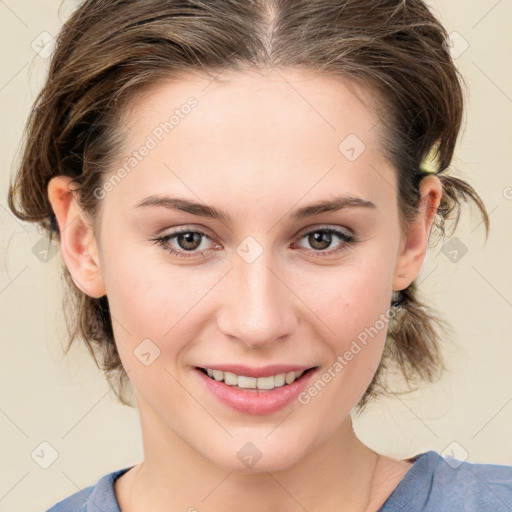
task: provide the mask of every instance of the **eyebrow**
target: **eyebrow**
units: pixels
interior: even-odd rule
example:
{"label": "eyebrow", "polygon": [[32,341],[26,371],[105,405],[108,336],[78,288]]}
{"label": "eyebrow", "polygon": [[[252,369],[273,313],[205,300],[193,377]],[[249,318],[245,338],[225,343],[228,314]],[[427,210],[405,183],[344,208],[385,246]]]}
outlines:
{"label": "eyebrow", "polygon": [[[195,215],[219,220],[223,222],[232,222],[231,216],[226,212],[217,208],[181,198],[165,196],[150,195],[134,206],[134,208],[149,207],[161,207],[181,211]],[[360,207],[367,208],[376,209],[376,205],[370,201],[349,195],[341,195],[329,200],[324,200],[298,209],[291,214],[292,218],[297,219],[302,219],[324,213],[339,211],[345,209]]]}

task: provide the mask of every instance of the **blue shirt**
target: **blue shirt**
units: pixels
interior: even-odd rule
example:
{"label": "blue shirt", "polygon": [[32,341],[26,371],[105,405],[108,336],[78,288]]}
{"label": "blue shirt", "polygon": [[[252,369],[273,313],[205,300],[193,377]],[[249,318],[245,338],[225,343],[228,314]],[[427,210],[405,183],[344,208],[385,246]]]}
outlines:
{"label": "blue shirt", "polygon": [[[407,473],[382,506],[378,512],[512,512],[512,466],[464,462],[452,457],[444,457],[432,450],[406,460],[414,463]],[[114,491],[114,481],[132,467],[128,467],[115,471],[100,478],[96,484],[85,488],[57,503],[45,512],[121,512]]]}

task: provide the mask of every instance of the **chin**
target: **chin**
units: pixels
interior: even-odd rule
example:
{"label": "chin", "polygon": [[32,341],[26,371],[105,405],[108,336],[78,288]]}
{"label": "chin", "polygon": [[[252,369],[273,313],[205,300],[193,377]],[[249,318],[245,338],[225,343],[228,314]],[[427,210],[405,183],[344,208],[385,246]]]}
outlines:
{"label": "chin", "polygon": [[[291,444],[284,439],[276,437],[273,443],[263,437],[252,436],[253,441],[245,441],[231,440],[229,444],[223,443],[219,443],[219,450],[214,453],[203,453],[203,455],[219,466],[230,471],[239,473],[254,474],[268,472],[275,472],[285,470],[296,464],[306,455],[303,449],[295,443]],[[243,438],[248,440],[249,436]],[[267,431],[264,435],[268,435]]]}

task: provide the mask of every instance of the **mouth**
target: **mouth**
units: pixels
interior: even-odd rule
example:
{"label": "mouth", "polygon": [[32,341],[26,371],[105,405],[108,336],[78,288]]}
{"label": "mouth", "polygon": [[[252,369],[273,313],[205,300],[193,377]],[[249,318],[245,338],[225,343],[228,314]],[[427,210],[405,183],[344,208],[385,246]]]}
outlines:
{"label": "mouth", "polygon": [[259,377],[253,376],[249,376],[228,371],[222,371],[217,369],[196,367],[196,369],[200,371],[212,380],[223,383],[230,387],[248,391],[253,390],[255,391],[260,390],[268,391],[279,388],[283,388],[289,386],[317,368],[316,366],[300,370],[282,372]]}
{"label": "mouth", "polygon": [[243,365],[223,364],[211,369],[206,363],[204,367],[194,367],[194,373],[204,387],[208,396],[212,396],[225,406],[243,414],[260,415],[271,414],[288,407],[297,407],[296,403],[299,396],[315,377],[319,370],[319,366],[309,367],[302,365],[272,365],[256,368]]}

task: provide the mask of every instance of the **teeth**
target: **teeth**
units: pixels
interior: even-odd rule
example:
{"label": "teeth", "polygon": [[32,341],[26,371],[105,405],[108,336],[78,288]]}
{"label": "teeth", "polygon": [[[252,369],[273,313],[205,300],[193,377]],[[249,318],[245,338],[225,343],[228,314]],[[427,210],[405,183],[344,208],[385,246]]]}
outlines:
{"label": "teeth", "polygon": [[285,378],[286,384],[291,384],[295,379],[295,372],[290,372],[286,374]]}
{"label": "teeth", "polygon": [[259,378],[257,380],[257,388],[260,389],[269,390],[274,389],[275,385],[275,380],[274,376],[267,376],[269,377]]}
{"label": "teeth", "polygon": [[240,376],[230,372],[225,372],[207,368],[207,375],[217,381],[224,381],[225,384],[231,386],[237,386],[246,389],[252,389],[269,390],[292,383],[300,377],[305,372],[301,371],[282,373],[272,376],[257,378],[244,376]]}
{"label": "teeth", "polygon": [[243,388],[252,389],[256,389],[257,385],[257,381],[260,380],[253,377],[239,376],[238,375],[237,379],[239,387]]}
{"label": "teeth", "polygon": [[224,372],[224,380],[225,384],[234,386],[238,385],[238,376],[233,373],[229,372]]}
{"label": "teeth", "polygon": [[276,387],[280,387],[284,385],[285,383],[285,374],[283,373],[275,376],[274,377],[274,386]]}

